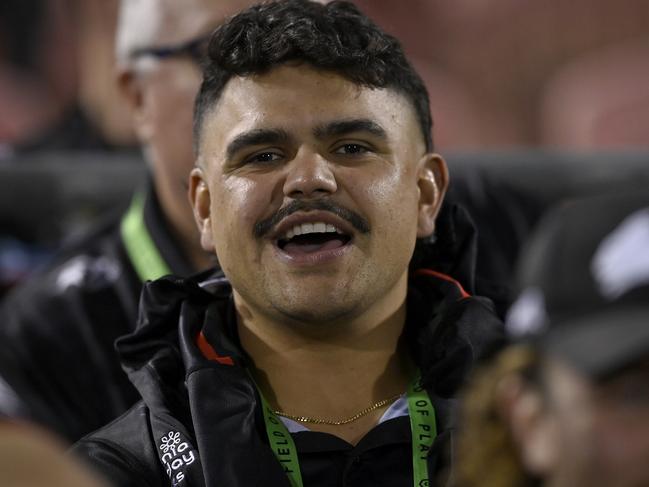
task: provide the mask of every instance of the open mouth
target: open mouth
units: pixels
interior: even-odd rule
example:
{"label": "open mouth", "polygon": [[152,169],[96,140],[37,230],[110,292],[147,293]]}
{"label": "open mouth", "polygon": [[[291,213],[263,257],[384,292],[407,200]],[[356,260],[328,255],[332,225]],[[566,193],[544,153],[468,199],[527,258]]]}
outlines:
{"label": "open mouth", "polygon": [[345,233],[334,225],[322,222],[315,222],[313,223],[304,223],[296,225],[285,232],[277,241],[277,246],[286,253],[293,255],[302,255],[334,250],[342,247],[348,244],[351,240],[351,236]]}

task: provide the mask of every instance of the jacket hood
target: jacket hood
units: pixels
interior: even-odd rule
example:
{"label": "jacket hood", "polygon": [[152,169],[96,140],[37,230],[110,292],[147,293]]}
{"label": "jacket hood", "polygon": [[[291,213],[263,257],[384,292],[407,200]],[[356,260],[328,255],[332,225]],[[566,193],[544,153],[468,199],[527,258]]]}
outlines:
{"label": "jacket hood", "polygon": [[[236,343],[236,331],[233,335],[234,310],[229,283],[220,276],[206,280],[205,272],[192,279],[163,278],[146,284],[141,297],[139,322],[135,332],[118,340],[117,347],[124,369],[139,391],[148,409],[151,434],[160,459],[174,485],[186,479],[191,486],[214,485],[280,485],[289,487],[288,479],[258,430],[258,397],[256,389],[246,370],[246,357]],[[202,465],[199,450],[202,458],[220,458],[219,462]]]}

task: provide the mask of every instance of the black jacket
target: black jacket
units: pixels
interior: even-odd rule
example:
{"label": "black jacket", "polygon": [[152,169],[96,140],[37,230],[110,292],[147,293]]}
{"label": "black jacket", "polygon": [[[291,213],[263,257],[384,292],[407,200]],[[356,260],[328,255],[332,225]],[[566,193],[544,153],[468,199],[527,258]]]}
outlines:
{"label": "black jacket", "polygon": [[[235,314],[228,282],[221,278],[208,283],[202,276],[190,279],[165,278],[146,285],[142,296],[138,328],[134,333],[117,341],[124,368],[144,399],[121,418],[77,443],[73,450],[120,487],[177,485],[192,486],[289,486],[287,478],[268,445],[256,389],[246,371],[247,358],[238,341]],[[422,371],[422,380],[435,406],[439,435],[428,457],[430,471],[437,475],[449,464],[450,437],[454,426],[454,395],[479,356],[498,344],[502,336],[500,325],[488,300],[468,296],[457,282],[438,271],[413,271],[408,295],[406,333],[412,356]],[[305,486],[334,485],[412,486],[412,463],[409,422],[403,417],[390,420],[376,427],[354,448],[325,433],[303,432],[294,434]],[[462,271],[463,265],[441,262],[450,249],[441,251],[433,245],[419,245],[417,262],[424,263],[434,256],[442,268],[448,265]],[[201,332],[216,353],[212,359],[206,358],[196,342]],[[178,448],[170,453],[165,446],[173,437]],[[456,235],[460,247],[467,243]]]}
{"label": "black jacket", "polygon": [[[14,417],[22,417],[47,426],[72,441],[102,426],[125,411],[139,399],[139,395],[122,370],[114,350],[114,342],[117,337],[132,332],[135,326],[142,282],[125,247],[121,227],[123,216],[119,216],[104,222],[82,239],[61,252],[52,265],[9,294],[3,301],[0,310],[0,379],[11,389],[19,401],[3,402],[0,392],[0,413]],[[142,211],[135,223],[141,226],[137,231],[148,233],[162,259],[170,271],[179,275],[189,275],[193,272],[183,256],[179,254],[166,225],[154,193],[149,190]]]}

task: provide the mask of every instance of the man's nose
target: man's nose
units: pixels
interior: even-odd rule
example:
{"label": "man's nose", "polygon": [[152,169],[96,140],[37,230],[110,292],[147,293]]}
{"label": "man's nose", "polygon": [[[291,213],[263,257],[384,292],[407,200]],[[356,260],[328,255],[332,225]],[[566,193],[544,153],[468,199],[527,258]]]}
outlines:
{"label": "man's nose", "polygon": [[287,173],[284,185],[284,194],[293,198],[308,198],[325,194],[333,194],[337,189],[337,183],[330,162],[328,161],[318,153],[310,150],[301,149],[293,160],[287,165]]}

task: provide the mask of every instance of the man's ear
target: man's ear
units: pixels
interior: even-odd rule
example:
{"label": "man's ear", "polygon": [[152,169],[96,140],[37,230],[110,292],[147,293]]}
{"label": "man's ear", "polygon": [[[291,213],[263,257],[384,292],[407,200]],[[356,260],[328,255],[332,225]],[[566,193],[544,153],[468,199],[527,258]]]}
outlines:
{"label": "man's ear", "polygon": [[435,220],[439,211],[449,183],[449,178],[447,166],[443,158],[437,154],[431,153],[426,153],[419,162],[417,176],[418,180],[419,198],[418,224],[417,233],[418,238],[431,236],[435,228]]}
{"label": "man's ear", "polygon": [[143,83],[143,78],[128,67],[118,67],[116,75],[118,88],[120,93],[127,102],[132,117],[133,127],[140,143],[147,144],[153,136],[153,127]]}
{"label": "man's ear", "polygon": [[555,470],[559,460],[558,457],[560,436],[557,422],[547,407],[539,389],[526,383],[520,376],[510,376],[503,379],[498,386],[496,402],[501,416],[508,427],[514,444],[525,470],[538,477],[546,478]]}
{"label": "man's ear", "polygon": [[215,250],[212,236],[211,213],[211,199],[208,185],[203,171],[200,167],[196,167],[190,172],[189,183],[189,195],[194,217],[200,236],[201,247],[206,251],[213,253]]}

